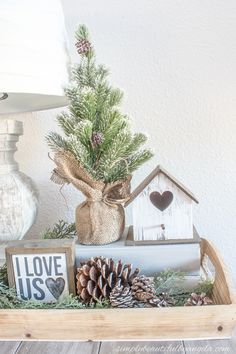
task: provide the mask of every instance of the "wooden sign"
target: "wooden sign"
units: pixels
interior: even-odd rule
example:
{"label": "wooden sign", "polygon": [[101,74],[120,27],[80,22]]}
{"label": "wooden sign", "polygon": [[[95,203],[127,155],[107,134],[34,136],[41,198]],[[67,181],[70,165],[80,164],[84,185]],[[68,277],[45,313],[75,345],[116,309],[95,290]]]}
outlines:
{"label": "wooden sign", "polygon": [[65,240],[26,240],[10,242],[6,250],[6,256],[9,286],[16,288],[18,297],[24,300],[32,300],[46,302],[55,302],[70,294],[75,294],[75,276],[74,271],[75,257],[74,240]]}

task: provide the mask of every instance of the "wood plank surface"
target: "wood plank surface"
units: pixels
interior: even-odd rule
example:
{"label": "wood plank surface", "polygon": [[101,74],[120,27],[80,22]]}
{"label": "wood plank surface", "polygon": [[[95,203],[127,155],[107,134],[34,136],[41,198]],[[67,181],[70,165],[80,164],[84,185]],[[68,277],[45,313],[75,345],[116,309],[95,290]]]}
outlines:
{"label": "wood plank surface", "polygon": [[231,354],[235,354],[236,352],[236,348],[232,341],[230,340],[205,340],[203,341],[184,341],[184,345],[185,353],[188,354],[193,353],[197,354],[204,353],[216,353]]}
{"label": "wood plank surface", "polygon": [[202,307],[188,307],[129,309],[106,309],[58,310],[0,310],[0,339],[5,340],[60,340],[83,341],[92,340],[96,341],[107,340],[173,340],[198,338],[201,339],[221,339],[230,338],[232,331],[236,324],[236,305],[213,305]]}
{"label": "wood plank surface", "polygon": [[3,354],[127,354],[131,353],[135,354],[144,353],[159,353],[166,354],[171,353],[175,354],[206,353],[215,353],[213,352],[228,354],[235,354],[236,350],[235,344],[230,340],[196,340],[192,341],[163,341],[153,342],[149,341],[137,342],[78,342],[45,342],[41,341],[35,342],[0,342],[0,353]]}
{"label": "wood plank surface", "polygon": [[98,354],[99,352],[100,342],[42,342],[23,342],[15,354]]}
{"label": "wood plank surface", "polygon": [[13,354],[17,353],[17,350],[21,344],[21,342],[12,342],[14,341],[10,342],[5,341],[1,342],[0,343],[0,353],[3,354]]}
{"label": "wood plank surface", "polygon": [[[99,354],[127,354],[131,353],[133,354],[148,353],[152,354],[153,353],[161,353],[184,354],[185,352],[183,342],[179,341],[165,342],[161,341],[157,342],[153,342],[149,341],[149,342],[144,341],[142,342],[102,342]],[[86,354],[88,353],[83,353]]]}

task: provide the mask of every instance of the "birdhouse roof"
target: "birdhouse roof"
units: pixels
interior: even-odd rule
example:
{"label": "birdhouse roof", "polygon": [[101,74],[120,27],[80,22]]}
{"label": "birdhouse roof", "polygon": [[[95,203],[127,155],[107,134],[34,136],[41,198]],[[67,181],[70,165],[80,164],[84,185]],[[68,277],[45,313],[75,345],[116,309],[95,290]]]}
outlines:
{"label": "birdhouse roof", "polygon": [[197,203],[199,203],[197,199],[190,190],[189,190],[180,182],[162,167],[163,166],[158,165],[140,184],[132,193],[129,200],[126,202],[125,207],[129,205],[151,182],[155,177],[161,173],[164,175],[172,182],[190,198]]}

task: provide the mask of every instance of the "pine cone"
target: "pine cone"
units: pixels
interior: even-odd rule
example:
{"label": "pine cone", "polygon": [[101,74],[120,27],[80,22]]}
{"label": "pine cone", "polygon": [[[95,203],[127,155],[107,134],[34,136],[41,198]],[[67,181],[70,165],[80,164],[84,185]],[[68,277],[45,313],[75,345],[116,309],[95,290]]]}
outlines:
{"label": "pine cone", "polygon": [[131,287],[133,297],[137,300],[148,305],[155,306],[157,306],[158,299],[156,295],[155,287],[154,283],[152,279],[143,275],[142,276],[136,277],[133,279]]}
{"label": "pine cone", "polygon": [[121,308],[129,308],[134,307],[135,301],[133,298],[130,286],[118,286],[118,285],[111,291],[110,296],[110,303],[112,307]]}
{"label": "pine cone", "polygon": [[132,264],[126,264],[124,266],[120,260],[117,264],[111,259],[101,257],[97,257],[81,263],[81,267],[77,269],[77,294],[86,302],[93,302],[99,300],[109,299],[110,294],[112,290],[116,285],[121,286],[131,285],[132,281],[139,273],[139,269],[136,269],[132,274]]}
{"label": "pine cone", "polygon": [[174,299],[170,297],[168,293],[160,293],[162,294],[158,295],[158,301],[156,302],[156,306],[159,307],[171,307],[175,305],[175,303]]}
{"label": "pine cone", "polygon": [[201,295],[194,293],[192,293],[189,299],[186,301],[185,306],[200,306],[209,305],[213,304],[213,301],[204,293],[199,294]]}
{"label": "pine cone", "polygon": [[82,54],[86,54],[90,51],[92,47],[91,48],[91,43],[87,40],[85,39],[81,39],[83,40],[79,40],[75,45],[77,49],[77,51],[80,55]]}

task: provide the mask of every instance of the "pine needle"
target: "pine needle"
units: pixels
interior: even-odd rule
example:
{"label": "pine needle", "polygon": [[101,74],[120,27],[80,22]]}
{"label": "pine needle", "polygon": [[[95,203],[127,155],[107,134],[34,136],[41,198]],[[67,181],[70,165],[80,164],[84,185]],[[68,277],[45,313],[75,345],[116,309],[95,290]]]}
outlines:
{"label": "pine needle", "polygon": [[[47,138],[48,144],[53,151],[57,151],[63,149],[71,152],[79,163],[91,174],[94,179],[104,181],[105,183],[112,182],[126,178],[143,164],[150,159],[153,155],[151,151],[143,148],[147,139],[145,135],[141,133],[133,134],[129,125],[129,118],[118,110],[123,96],[122,91],[117,88],[113,88],[108,81],[108,70],[102,65],[96,63],[95,51],[90,39],[89,31],[85,25],[80,25],[75,33],[76,46],[80,54],[80,63],[73,67],[71,74],[71,81],[65,92],[69,102],[68,112],[64,112],[58,116],[58,123],[66,136],[62,136],[55,132],[50,132]],[[92,142],[93,133],[98,133],[103,137],[102,142],[95,147]]]}
{"label": "pine needle", "polygon": [[[175,302],[175,306],[184,306],[188,298],[190,298],[191,294],[194,293],[198,294],[205,293],[208,297],[212,297],[213,284],[212,280],[200,280],[199,284],[195,288],[190,291],[184,288],[184,282],[186,273],[179,271],[175,271],[168,269],[162,272],[158,273],[154,278],[156,290],[157,295],[164,293],[168,293],[173,298]],[[176,283],[177,279],[179,284],[176,288]]]}
{"label": "pine needle", "polygon": [[[43,239],[69,239],[73,238],[77,235],[75,223],[69,223],[62,220],[59,220],[54,226],[52,229],[47,229],[43,235]],[[1,278],[1,274],[0,276]]]}
{"label": "pine needle", "polygon": [[0,283],[1,283],[8,286],[8,278],[7,271],[7,267],[6,262],[4,265],[0,267]]}

